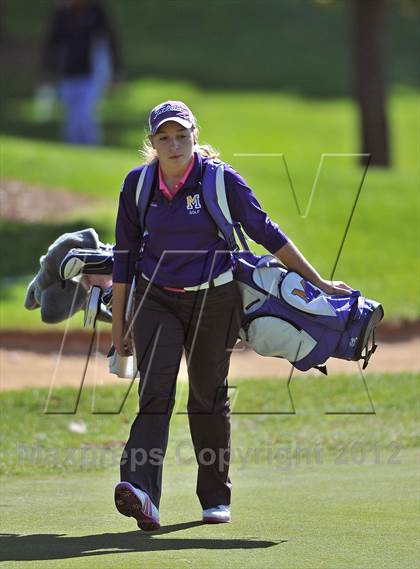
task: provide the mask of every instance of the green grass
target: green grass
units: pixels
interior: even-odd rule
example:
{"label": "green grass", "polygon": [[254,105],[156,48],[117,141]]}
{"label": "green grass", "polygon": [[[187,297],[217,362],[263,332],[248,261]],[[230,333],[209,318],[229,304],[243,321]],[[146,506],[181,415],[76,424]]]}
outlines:
{"label": "green grass", "polygon": [[[288,391],[286,380],[257,380],[235,381],[231,391],[233,410],[233,439],[237,454],[236,461],[240,464],[244,459],[243,448],[260,447],[264,449],[262,460],[268,461],[268,448],[282,447],[294,455],[302,448],[320,448],[327,452],[335,452],[351,442],[371,449],[368,453],[370,457],[375,455],[375,445],[391,452],[394,447],[407,448],[418,445],[415,403],[419,390],[416,376],[412,374],[367,375],[366,385],[360,376],[336,376],[317,378],[293,378]],[[133,388],[122,411],[118,413],[131,382],[124,381],[114,387],[84,387],[76,414],[77,390],[72,388],[54,388],[46,408],[48,389],[37,389],[6,392],[2,394],[2,436],[3,458],[2,471],[9,475],[22,473],[20,461],[30,460],[33,452],[35,461],[31,468],[32,473],[79,470],[81,454],[87,449],[100,448],[109,459],[118,455],[137,407],[137,397]],[[188,444],[188,424],[185,412],[187,384],[179,383],[176,409],[171,428],[171,440],[175,450],[179,447],[187,460],[192,456]],[[71,432],[70,426],[73,421],[83,422],[87,431],[83,434]],[[74,461],[63,461],[69,448],[79,449]],[[87,463],[86,468],[101,469],[105,465]],[[280,468],[285,457],[280,454],[278,458]],[[54,448],[60,460],[54,461]],[[344,454],[350,453],[352,449],[348,448]]]}
{"label": "green grass", "polygon": [[[415,436],[418,389],[415,375],[366,376],[377,415],[325,416],[325,410],[365,410],[369,405],[359,377],[338,377],[293,380],[291,386],[297,414],[293,416],[233,415],[233,459],[231,473],[233,484],[233,523],[222,526],[201,526],[199,504],[195,496],[195,469],[185,416],[174,415],[165,467],[161,507],[162,529],[152,535],[139,532],[132,520],[120,516],[113,507],[113,486],[118,479],[119,439],[125,440],[136,405],[134,393],[122,415],[92,416],[90,394],[82,397],[82,409],[74,416],[42,415],[46,390],[30,390],[3,393],[2,462],[10,461],[2,479],[0,555],[8,567],[76,567],[120,567],[135,564],[149,567],[179,569],[198,567],[212,569],[223,564],[233,568],[347,569],[388,568],[415,569],[418,560],[414,544],[418,531],[418,466]],[[235,411],[291,409],[283,380],[251,380],[238,382]],[[17,441],[51,450],[36,458],[21,454],[20,466],[10,459]],[[97,402],[103,410],[119,404],[122,394],[114,388],[101,388]],[[76,390],[61,389],[53,394],[55,410],[73,404]],[[85,435],[70,434],[67,427],[69,420],[85,421],[88,430]],[[246,461],[237,457],[241,447]],[[259,459],[251,450],[261,448]],[[271,448],[271,461],[265,450]],[[179,410],[185,400],[182,393]]]}
{"label": "green grass", "polygon": [[46,142],[10,137],[2,137],[2,146],[1,161],[2,177],[20,180],[47,188],[62,188],[94,197],[113,199],[118,195],[124,173],[130,169],[136,161],[136,148],[131,151],[115,148],[90,148],[65,145],[54,142]]}
{"label": "green grass", "polygon": [[416,505],[416,460],[414,451],[405,451],[398,465],[383,463],[338,465],[326,458],[321,464],[301,465],[288,472],[279,472],[267,466],[253,466],[244,471],[233,470],[233,520],[231,524],[220,526],[201,526],[199,505],[194,495],[195,479],[194,468],[170,464],[165,471],[161,511],[163,528],[150,536],[138,531],[133,521],[118,514],[113,505],[113,488],[117,479],[117,469],[112,473],[66,475],[58,477],[48,476],[2,481],[2,531],[0,556],[10,568],[26,567],[83,568],[117,568],[135,565],[161,569],[184,569],[188,567],[202,567],[206,569],[223,566],[235,569],[246,567],[253,569],[286,567],[290,569],[363,569],[380,567],[384,569],[416,569],[418,560],[415,544],[418,533],[418,511]]}
{"label": "green grass", "polygon": [[33,274],[12,279],[3,279],[0,288],[0,295],[2,300],[0,302],[0,321],[3,329],[20,329],[30,331],[63,331],[68,327],[69,330],[79,330],[83,328],[83,323],[84,315],[82,311],[77,313],[67,321],[62,322],[58,324],[47,324],[42,323],[39,309],[29,311],[24,308],[24,301],[26,294],[26,290],[28,283],[32,280]]}
{"label": "green grass", "polygon": [[[98,207],[85,212],[84,219],[72,217],[68,222],[74,230],[92,225],[97,228],[103,241],[112,241],[115,211],[120,185],[127,171],[139,164],[138,149],[148,109],[158,100],[169,98],[184,98],[199,115],[203,141],[209,141],[219,148],[225,161],[229,162],[244,175],[267,210],[324,276],[330,277],[363,173],[353,157],[325,157],[315,186],[315,178],[322,153],[354,153],[358,151],[356,107],[348,100],[313,101],[278,93],[244,93],[202,91],[187,83],[144,80],[129,84],[105,105],[104,112],[107,121],[119,119],[125,123],[119,143],[131,149],[115,148],[87,149],[5,136],[2,142],[2,176],[50,188],[60,187],[99,198]],[[418,137],[418,94],[414,91],[396,90],[391,98],[390,111],[393,147],[393,166],[391,170],[369,169],[334,276],[362,290],[364,295],[383,301],[387,318],[415,318],[418,314],[419,281],[413,277],[418,250]],[[37,271],[39,257],[63,228],[62,222],[48,220],[43,225],[3,222],[0,228],[2,247],[15,245],[19,253],[11,256],[5,249],[1,275],[17,279],[2,283],[4,314],[1,327],[39,327],[43,326],[22,309],[22,289],[30,274]],[[312,191],[313,196],[307,217],[299,215],[282,158],[274,156],[244,157],[241,153],[284,153],[301,213],[306,211]]]}

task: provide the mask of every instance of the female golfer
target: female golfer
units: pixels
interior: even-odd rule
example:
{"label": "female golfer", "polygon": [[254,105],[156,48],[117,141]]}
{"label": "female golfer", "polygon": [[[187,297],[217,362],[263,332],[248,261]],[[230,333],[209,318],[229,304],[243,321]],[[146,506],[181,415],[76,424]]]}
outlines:
{"label": "female golfer", "polygon": [[[142,530],[151,530],[160,528],[159,505],[161,495],[162,465],[167,445],[170,419],[175,399],[176,381],[183,349],[186,354],[189,381],[188,416],[193,445],[198,465],[197,494],[203,510],[203,521],[207,523],[230,522],[231,483],[229,478],[230,426],[227,380],[231,351],[237,339],[240,326],[241,300],[232,272],[232,258],[216,225],[206,210],[201,194],[201,180],[208,160],[218,155],[210,146],[199,146],[196,119],[188,107],[181,101],[167,101],[153,108],[149,117],[149,134],[145,150],[147,164],[157,158],[158,164],[151,199],[145,217],[145,233],[141,235],[135,194],[142,166],[128,173],[122,187],[116,224],[113,281],[113,314],[112,331],[114,347],[121,356],[129,355],[130,347],[125,340],[124,312],[130,284],[136,274],[136,304],[139,308],[133,327],[135,347],[140,375],[139,412],[134,421],[121,461],[121,481],[115,488],[115,504],[120,513],[134,517]],[[328,293],[345,293],[348,288],[344,283],[330,283],[323,279],[264,211],[242,177],[226,164],[224,172],[227,197],[232,218],[240,223],[249,236],[279,258],[287,267],[298,272]]]}

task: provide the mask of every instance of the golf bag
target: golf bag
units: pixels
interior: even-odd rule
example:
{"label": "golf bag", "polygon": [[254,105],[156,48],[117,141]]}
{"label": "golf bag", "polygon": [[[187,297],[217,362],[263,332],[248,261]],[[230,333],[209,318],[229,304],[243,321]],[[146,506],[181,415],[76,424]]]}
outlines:
{"label": "golf bag", "polygon": [[363,369],[365,369],[371,356],[377,347],[374,339],[375,328],[383,316],[382,306],[377,302],[364,298],[357,289],[345,296],[328,295],[295,272],[287,271],[272,255],[256,256],[249,252],[241,252],[237,262],[236,279],[240,288],[244,305],[242,325],[240,336],[254,351],[264,356],[284,357],[302,372],[314,367],[326,374],[326,367],[322,365],[330,357],[356,361],[363,358]]}

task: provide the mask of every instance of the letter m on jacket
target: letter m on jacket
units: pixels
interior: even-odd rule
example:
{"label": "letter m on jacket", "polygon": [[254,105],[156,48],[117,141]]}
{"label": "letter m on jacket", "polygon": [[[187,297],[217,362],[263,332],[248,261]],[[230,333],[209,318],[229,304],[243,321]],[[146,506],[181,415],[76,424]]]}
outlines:
{"label": "letter m on jacket", "polygon": [[197,209],[201,209],[200,198],[199,194],[196,194],[192,196],[191,195],[187,196],[187,210]]}

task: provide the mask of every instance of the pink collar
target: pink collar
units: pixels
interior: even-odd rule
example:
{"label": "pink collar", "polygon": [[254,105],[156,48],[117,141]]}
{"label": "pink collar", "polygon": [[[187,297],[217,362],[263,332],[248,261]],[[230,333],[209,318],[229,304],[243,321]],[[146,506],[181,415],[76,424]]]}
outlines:
{"label": "pink collar", "polygon": [[175,195],[184,185],[186,181],[194,166],[196,158],[194,154],[190,162],[179,181],[175,186],[172,191],[168,187],[164,180],[164,177],[161,169],[159,164],[159,189],[167,199],[171,200]]}

